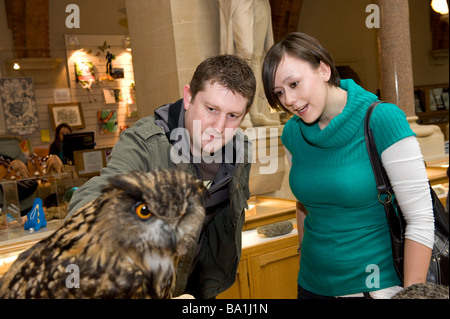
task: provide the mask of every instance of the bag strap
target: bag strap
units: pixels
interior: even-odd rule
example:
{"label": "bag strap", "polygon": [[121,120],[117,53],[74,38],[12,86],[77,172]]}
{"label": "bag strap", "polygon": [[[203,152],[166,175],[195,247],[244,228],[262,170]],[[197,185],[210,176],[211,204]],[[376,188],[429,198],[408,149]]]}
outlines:
{"label": "bag strap", "polygon": [[370,117],[375,107],[380,104],[385,102],[377,100],[370,105],[367,111],[365,116],[364,127],[366,146],[374,174],[377,186],[378,194],[379,192],[378,198],[381,203],[383,203],[380,198],[380,195],[385,194],[388,196],[389,201],[392,197],[392,187],[383,166],[375,144],[373,134],[370,128]]}

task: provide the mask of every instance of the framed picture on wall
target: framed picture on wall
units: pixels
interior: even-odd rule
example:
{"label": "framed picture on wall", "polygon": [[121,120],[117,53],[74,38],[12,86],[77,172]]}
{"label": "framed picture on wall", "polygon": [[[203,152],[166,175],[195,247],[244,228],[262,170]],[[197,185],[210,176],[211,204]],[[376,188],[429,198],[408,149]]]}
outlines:
{"label": "framed picture on wall", "polygon": [[48,104],[51,120],[54,131],[58,125],[62,123],[66,123],[70,125],[72,129],[81,129],[85,127],[85,124],[82,110],[81,103],[77,102],[72,102],[68,103]]}
{"label": "framed picture on wall", "polygon": [[0,78],[0,103],[3,107],[3,115],[6,129],[9,133],[22,135],[25,134],[31,134],[39,128],[38,110],[37,109],[35,97],[33,81],[31,77],[24,77],[20,78]]}

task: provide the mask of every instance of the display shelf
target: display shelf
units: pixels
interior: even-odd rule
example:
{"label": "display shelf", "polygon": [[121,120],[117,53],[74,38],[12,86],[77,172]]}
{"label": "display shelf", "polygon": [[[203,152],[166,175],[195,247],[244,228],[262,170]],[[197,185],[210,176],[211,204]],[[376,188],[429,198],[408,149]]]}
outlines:
{"label": "display shelf", "polygon": [[256,229],[247,230],[242,232],[242,249],[249,249],[252,247],[259,246],[257,245],[265,244],[284,238],[288,236],[297,235],[297,230],[296,219],[290,219],[292,220],[288,220],[293,224],[294,228],[288,233],[283,235],[271,237],[266,237],[260,234],[258,234]]}
{"label": "display shelf", "polygon": [[443,84],[417,86],[414,88],[415,108],[416,114],[419,118],[418,124],[435,125],[439,126],[445,135],[445,128],[449,121],[449,83]]}
{"label": "display shelf", "polygon": [[61,64],[62,60],[57,58],[20,58],[16,59],[12,59],[6,60],[6,65],[11,69],[15,63],[19,64],[21,70],[41,70],[44,72],[48,72],[48,70],[55,69]]}

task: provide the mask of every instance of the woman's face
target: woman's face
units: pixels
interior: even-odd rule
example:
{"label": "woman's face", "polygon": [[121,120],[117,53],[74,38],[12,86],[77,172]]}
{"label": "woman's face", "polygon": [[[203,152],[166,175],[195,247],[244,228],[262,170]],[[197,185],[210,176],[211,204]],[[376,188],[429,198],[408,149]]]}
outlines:
{"label": "woman's face", "polygon": [[63,142],[63,139],[64,135],[71,133],[69,129],[65,127],[62,127],[59,132],[59,137],[61,142]]}
{"label": "woman's face", "polygon": [[326,104],[329,86],[327,82],[330,78],[331,73],[329,66],[322,62],[316,70],[307,62],[301,59],[285,55],[279,64],[276,72],[273,91],[283,106],[295,115],[299,116],[305,123],[313,123],[319,119],[324,111]]}

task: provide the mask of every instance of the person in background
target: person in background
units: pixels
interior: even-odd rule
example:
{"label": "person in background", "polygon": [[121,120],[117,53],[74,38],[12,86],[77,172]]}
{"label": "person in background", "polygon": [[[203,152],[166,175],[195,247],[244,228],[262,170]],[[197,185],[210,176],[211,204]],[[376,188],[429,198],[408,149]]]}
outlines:
{"label": "person in background", "polygon": [[[291,163],[289,179],[291,190],[298,200],[297,213],[300,260],[300,268],[298,278],[298,299],[347,297],[360,298],[389,298],[402,289],[400,280],[397,276],[392,259],[390,235],[383,206],[379,203],[377,189],[364,138],[364,119],[367,109],[377,99],[376,95],[365,90],[351,79],[341,80],[330,54],[315,38],[302,33],[295,32],[288,35],[269,50],[263,64],[263,82],[265,93],[271,107],[284,109],[294,114],[286,124],[281,137]],[[395,105],[388,103],[382,103],[376,107],[371,117],[370,126],[374,136],[377,149],[392,185],[399,205],[407,222],[405,239],[404,287],[426,281],[434,239],[434,221],[431,197],[423,157],[414,133],[411,129],[402,110]]]}
{"label": "person in background", "polygon": [[53,154],[58,156],[65,165],[65,161],[63,157],[63,143],[64,135],[67,134],[72,133],[72,130],[69,124],[65,123],[61,123],[56,127],[55,134],[55,138],[53,142],[51,144],[49,150],[49,155]]}

